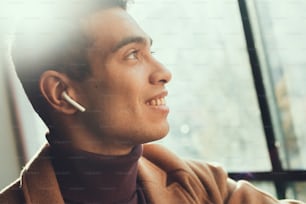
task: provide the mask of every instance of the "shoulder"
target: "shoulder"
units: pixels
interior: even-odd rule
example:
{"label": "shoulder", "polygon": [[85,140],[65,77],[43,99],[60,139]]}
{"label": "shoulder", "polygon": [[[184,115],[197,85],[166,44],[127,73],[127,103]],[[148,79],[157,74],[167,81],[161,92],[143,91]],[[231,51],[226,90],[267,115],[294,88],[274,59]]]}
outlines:
{"label": "shoulder", "polygon": [[187,187],[193,190],[196,188],[197,192],[203,195],[210,200],[217,203],[226,198],[230,192],[230,189],[234,188],[235,183],[230,180],[226,172],[220,165],[208,163],[204,162],[204,161],[186,160],[179,157],[168,149],[161,145],[155,144],[148,144],[143,146],[143,157],[147,160],[146,165],[149,166],[153,166],[152,170],[157,171],[165,172],[168,178],[170,177],[175,178],[175,182],[185,187],[188,180],[188,184],[193,184]]}
{"label": "shoulder", "polygon": [[[21,174],[19,178],[15,181],[0,191],[0,204],[12,204],[25,203],[25,184],[26,186],[25,177],[26,177],[30,178],[31,176],[40,175],[35,172],[39,172],[38,168],[44,168],[45,165],[40,163],[48,160],[48,152],[49,150],[48,145],[44,145],[38,152],[25,166],[21,172]],[[35,186],[31,186],[32,189]]]}
{"label": "shoulder", "polygon": [[[220,203],[237,204],[244,203],[255,204],[259,203],[272,204],[280,203],[293,204],[305,204],[302,202],[291,200],[278,200],[272,196],[258,189],[250,183],[246,181],[240,181],[236,182],[229,178],[227,172],[219,165],[200,161],[186,160],[180,158],[169,150],[160,145],[154,144],[147,144],[149,145],[144,145],[143,152],[144,161],[142,163],[142,168],[146,170],[146,179],[148,178],[151,183],[156,182],[160,179],[167,182],[166,185],[170,186],[169,184],[174,183],[181,188],[183,188],[194,198],[200,198],[201,202],[194,202],[197,203]],[[161,181],[158,186],[158,188],[162,188],[163,184]],[[208,202],[202,202],[203,200]]]}
{"label": "shoulder", "polygon": [[199,203],[222,203],[227,196],[231,187],[231,182],[229,182],[227,174],[220,166],[199,161],[186,160],[181,158],[163,146],[156,144],[148,144],[143,146],[143,158],[141,162],[141,173],[143,177],[142,179],[152,183],[157,183],[158,180],[164,181],[165,183],[160,182],[157,186],[161,189],[164,185],[168,190],[175,186],[180,189],[186,195],[190,195],[193,199],[198,199]]}
{"label": "shoulder", "polygon": [[218,179],[221,177],[223,178],[227,178],[227,174],[221,166],[217,164],[209,163],[202,161],[191,160],[183,159],[178,156],[168,149],[158,144],[147,144],[143,146],[143,155],[146,159],[160,167],[166,170],[177,169],[181,169],[201,177],[210,177]]}
{"label": "shoulder", "polygon": [[6,189],[1,190],[0,195],[0,203],[3,204],[11,204],[24,203],[23,193],[22,192],[21,188],[20,179],[17,179],[17,180],[5,188]]}

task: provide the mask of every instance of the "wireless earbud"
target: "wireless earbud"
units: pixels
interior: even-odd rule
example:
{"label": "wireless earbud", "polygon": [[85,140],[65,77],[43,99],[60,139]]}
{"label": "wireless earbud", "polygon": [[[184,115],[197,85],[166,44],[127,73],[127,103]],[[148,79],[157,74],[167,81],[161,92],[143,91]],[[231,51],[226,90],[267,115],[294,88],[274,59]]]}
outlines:
{"label": "wireless earbud", "polygon": [[72,99],[66,92],[67,91],[63,91],[62,94],[63,99],[64,99],[71,105],[77,109],[82,112],[85,112],[86,109],[81,105]]}

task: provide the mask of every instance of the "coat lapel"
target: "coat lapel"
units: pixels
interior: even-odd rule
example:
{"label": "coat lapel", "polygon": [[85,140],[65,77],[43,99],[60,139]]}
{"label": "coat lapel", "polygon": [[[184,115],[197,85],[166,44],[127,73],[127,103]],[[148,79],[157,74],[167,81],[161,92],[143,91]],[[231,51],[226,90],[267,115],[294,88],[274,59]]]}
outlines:
{"label": "coat lapel", "polygon": [[161,146],[156,144],[147,144],[143,146],[143,155],[139,161],[138,174],[140,183],[142,186],[146,197],[149,204],[158,204],[162,203],[173,204],[213,204],[208,199],[208,195],[203,184],[195,172],[191,168],[189,164],[168,150]]}
{"label": "coat lapel", "polygon": [[167,174],[145,158],[142,157],[139,161],[138,174],[140,183],[144,191],[148,204],[158,204],[163,203],[172,204],[185,203],[191,204],[195,203],[187,193],[176,183],[172,183],[167,186]]}
{"label": "coat lapel", "polygon": [[64,204],[64,203],[56,177],[51,162],[49,155],[49,145],[45,145],[38,155],[36,155],[32,161],[24,169],[22,173],[21,186],[25,197],[26,203],[33,204],[41,203],[60,204]]}

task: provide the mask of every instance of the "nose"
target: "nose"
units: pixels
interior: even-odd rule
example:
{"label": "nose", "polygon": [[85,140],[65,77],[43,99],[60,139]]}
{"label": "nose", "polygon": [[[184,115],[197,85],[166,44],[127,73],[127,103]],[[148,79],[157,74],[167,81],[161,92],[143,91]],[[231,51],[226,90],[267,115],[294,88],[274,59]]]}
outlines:
{"label": "nose", "polygon": [[151,84],[155,84],[156,85],[160,84],[163,85],[167,83],[171,80],[172,76],[171,72],[167,69],[164,65],[157,61],[156,60],[153,66],[154,68],[151,74],[149,79]]}

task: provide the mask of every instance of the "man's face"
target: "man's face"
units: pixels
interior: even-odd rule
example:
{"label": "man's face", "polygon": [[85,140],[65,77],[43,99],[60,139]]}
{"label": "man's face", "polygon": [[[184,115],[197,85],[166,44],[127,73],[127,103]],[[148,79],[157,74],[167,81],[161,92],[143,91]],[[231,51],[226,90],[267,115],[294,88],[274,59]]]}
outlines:
{"label": "man's face", "polygon": [[93,41],[88,53],[92,74],[85,82],[80,83],[80,88],[86,108],[83,119],[88,132],[108,143],[126,143],[134,145],[159,139],[165,136],[168,132],[169,128],[167,118],[169,110],[165,103],[165,99],[167,92],[164,85],[170,80],[171,76],[170,72],[152,56],[150,48],[151,46],[151,40],[130,16],[123,10],[119,8],[113,8],[92,14],[84,23],[84,28],[88,37]]}

